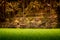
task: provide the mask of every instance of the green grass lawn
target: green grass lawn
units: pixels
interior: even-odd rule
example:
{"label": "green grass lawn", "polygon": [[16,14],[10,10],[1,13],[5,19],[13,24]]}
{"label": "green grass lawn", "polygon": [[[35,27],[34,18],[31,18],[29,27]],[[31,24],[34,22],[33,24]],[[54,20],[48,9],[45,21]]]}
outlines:
{"label": "green grass lawn", "polygon": [[60,40],[60,29],[25,29],[13,28],[0,28],[0,40]]}

